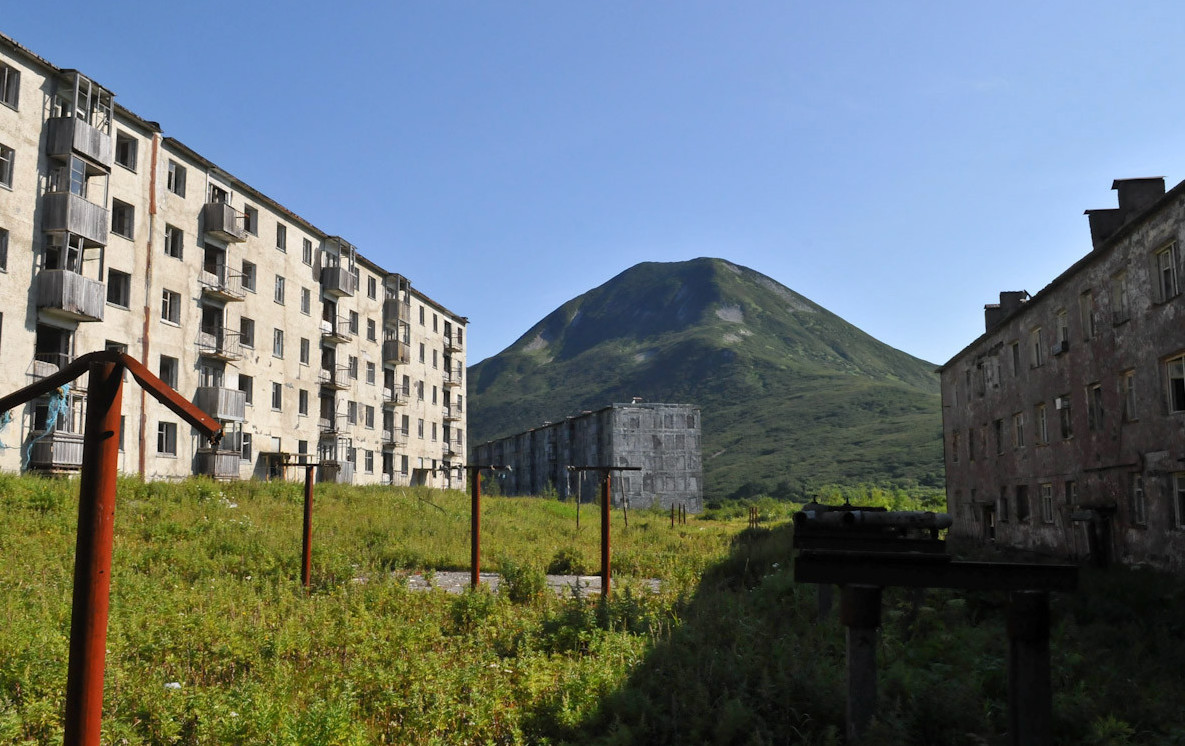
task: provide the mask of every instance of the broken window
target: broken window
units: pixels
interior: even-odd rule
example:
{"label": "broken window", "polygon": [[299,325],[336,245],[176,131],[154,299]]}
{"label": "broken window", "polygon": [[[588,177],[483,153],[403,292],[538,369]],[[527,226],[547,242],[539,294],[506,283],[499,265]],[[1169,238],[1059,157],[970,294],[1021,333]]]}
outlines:
{"label": "broken window", "polygon": [[1048,483],[1039,485],[1040,495],[1040,504],[1042,521],[1046,523],[1052,523],[1054,519],[1053,512],[1053,487],[1051,483]]}
{"label": "broken window", "polygon": [[1166,360],[1166,368],[1168,388],[1168,403],[1170,412],[1176,412],[1185,411],[1185,354]]}
{"label": "broken window", "polygon": [[1131,476],[1131,489],[1130,487],[1132,510],[1132,522],[1136,524],[1146,524],[1147,520],[1147,508],[1143,474],[1134,472]]}
{"label": "broken window", "polygon": [[1120,393],[1123,403],[1123,416],[1125,421],[1133,421],[1137,419],[1137,411],[1135,389],[1135,376],[1134,371],[1130,370],[1123,373],[1120,378]]}
{"label": "broken window", "polygon": [[1088,429],[1093,430],[1101,429],[1103,425],[1104,410],[1103,409],[1103,390],[1101,384],[1095,383],[1088,386],[1086,390],[1087,397]]}
{"label": "broken window", "polygon": [[1155,282],[1158,301],[1164,302],[1177,295],[1178,290],[1176,248],[1176,244],[1172,243],[1154,253]]}

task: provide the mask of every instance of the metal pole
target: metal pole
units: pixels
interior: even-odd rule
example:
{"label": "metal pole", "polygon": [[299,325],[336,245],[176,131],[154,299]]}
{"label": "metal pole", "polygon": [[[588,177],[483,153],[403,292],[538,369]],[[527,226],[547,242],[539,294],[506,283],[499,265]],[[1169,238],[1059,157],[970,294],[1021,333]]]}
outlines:
{"label": "metal pole", "polygon": [[302,583],[307,590],[310,586],[311,577],[312,518],[314,473],[315,466],[306,466],[305,471],[304,502],[303,544],[302,559]]}
{"label": "metal pole", "polygon": [[123,364],[101,362],[91,364],[81,475],[65,716],[64,746],[98,746],[100,738],[112,551],[121,410]]}
{"label": "metal pole", "polygon": [[1009,640],[1008,681],[1009,723],[1009,743],[1015,746],[1033,746],[1050,743],[1052,736],[1052,697],[1049,638],[1050,630],[1049,593],[1038,591],[1016,591],[1010,593],[1007,617],[1007,628]]}
{"label": "metal pole", "polygon": [[670,509],[670,525],[672,529],[675,527],[675,521],[676,507],[674,503],[672,503]]}
{"label": "metal pole", "polygon": [[601,493],[601,536],[602,584],[601,592],[603,598],[608,598],[610,591],[611,570],[610,565],[610,500],[611,476],[609,472],[605,470],[603,480]]}
{"label": "metal pole", "polygon": [[580,526],[580,517],[582,497],[582,491],[583,473],[578,471],[577,476],[577,495],[576,518],[576,526],[577,532],[579,532]]}
{"label": "metal pole", "polygon": [[480,585],[480,503],[481,499],[480,478],[480,471],[472,468],[471,476],[471,587],[475,589]]}

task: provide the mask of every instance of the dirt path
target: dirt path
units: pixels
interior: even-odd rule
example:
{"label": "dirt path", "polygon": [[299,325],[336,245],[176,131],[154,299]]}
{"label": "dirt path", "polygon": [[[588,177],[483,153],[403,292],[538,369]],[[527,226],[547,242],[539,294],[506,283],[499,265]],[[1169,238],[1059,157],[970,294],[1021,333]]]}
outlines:
{"label": "dirt path", "polygon": [[[422,573],[416,573],[408,576],[408,586],[415,590],[427,590],[431,588],[438,588],[450,593],[459,594],[470,584],[470,572],[441,571],[433,573],[428,578]],[[571,593],[573,588],[579,587],[583,594],[599,594],[601,590],[601,575],[547,575],[548,584],[559,596]],[[498,573],[480,573],[480,581],[496,593],[501,579]],[[649,579],[642,582],[653,591],[657,592],[661,582],[656,579]]]}

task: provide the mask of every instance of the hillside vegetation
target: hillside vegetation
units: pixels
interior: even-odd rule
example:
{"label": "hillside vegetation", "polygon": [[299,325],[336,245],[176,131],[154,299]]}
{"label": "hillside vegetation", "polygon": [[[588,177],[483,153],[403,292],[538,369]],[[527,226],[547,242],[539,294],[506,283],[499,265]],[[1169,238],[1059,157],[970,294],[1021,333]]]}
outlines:
{"label": "hillside vegetation", "polygon": [[679,263],[642,263],[559,307],[501,353],[469,368],[469,442],[476,444],[637,396],[652,401],[695,403],[701,407],[706,498],[712,499],[767,494],[794,498],[827,483],[878,482],[940,486],[942,482],[940,404],[935,366],[885,345],[816,304],[758,272],[720,259],[703,258]]}
{"label": "hillside vegetation", "polygon": [[[307,595],[298,582],[302,496],[300,485],[195,481],[169,485],[121,481],[116,519],[102,742],[114,744],[316,744],[323,746],[378,744],[839,744],[843,725],[844,632],[835,619],[817,620],[814,588],[793,583],[787,502],[758,501],[771,527],[744,530],[744,505],[726,506],[673,528],[664,514],[634,512],[626,529],[614,514],[615,592],[611,601],[545,594],[538,581],[548,565],[597,570],[598,514],[586,505],[582,530],[575,529],[575,505],[537,498],[490,498],[485,504],[483,548],[488,569],[503,571],[505,593],[411,591],[407,573],[464,568],[468,559],[467,500],[462,494],[424,489],[318,487],[315,506],[314,587]],[[1178,708],[1183,695],[1185,587],[1179,579],[1144,570],[1086,574],[1081,593],[1054,595],[1052,652],[1057,744],[1185,744]],[[916,610],[902,593],[888,591],[880,649],[881,715],[868,744],[993,744],[1006,742],[1006,649],[1001,595],[930,591]],[[0,475],[0,616],[0,744],[61,744],[78,483]],[[659,577],[663,590],[653,595],[630,580]],[[880,500],[918,508],[907,495],[883,493]]]}

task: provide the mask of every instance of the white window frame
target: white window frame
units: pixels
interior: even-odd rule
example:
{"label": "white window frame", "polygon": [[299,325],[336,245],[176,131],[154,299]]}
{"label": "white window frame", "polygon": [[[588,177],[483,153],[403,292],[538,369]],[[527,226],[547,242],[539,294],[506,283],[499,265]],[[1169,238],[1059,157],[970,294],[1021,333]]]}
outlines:
{"label": "white window frame", "polygon": [[274,328],[273,331],[273,357],[282,359],[284,356],[284,329]]}
{"label": "white window frame", "polygon": [[14,171],[15,157],[15,153],[14,149],[0,142],[0,185],[10,189],[12,188]]}
{"label": "white window frame", "polygon": [[176,259],[183,259],[184,247],[184,232],[180,229],[170,224],[166,224],[165,229],[164,248],[165,255]]}
{"label": "white window frame", "polygon": [[0,63],[0,103],[15,109],[19,109],[20,77],[20,70],[6,64]]}
{"label": "white window frame", "polygon": [[158,431],[157,454],[161,456],[166,456],[177,457],[177,426],[176,422],[158,421]]}
{"label": "white window frame", "polygon": [[276,274],[274,288],[274,302],[280,305],[284,305],[285,301],[285,291],[286,281],[284,277]]}
{"label": "white window frame", "polygon": [[167,181],[167,190],[172,193],[180,197],[184,198],[186,193],[186,168],[178,162],[170,159],[168,166]]}
{"label": "white window frame", "polygon": [[1164,303],[1178,294],[1179,290],[1176,241],[1157,250],[1154,254],[1157,300]]}
{"label": "white window frame", "polygon": [[178,325],[180,324],[181,298],[179,293],[167,289],[163,289],[162,296],[161,317],[163,321]]}

